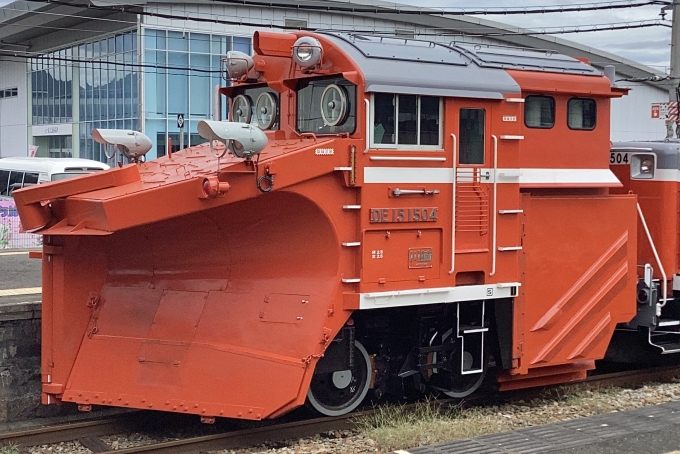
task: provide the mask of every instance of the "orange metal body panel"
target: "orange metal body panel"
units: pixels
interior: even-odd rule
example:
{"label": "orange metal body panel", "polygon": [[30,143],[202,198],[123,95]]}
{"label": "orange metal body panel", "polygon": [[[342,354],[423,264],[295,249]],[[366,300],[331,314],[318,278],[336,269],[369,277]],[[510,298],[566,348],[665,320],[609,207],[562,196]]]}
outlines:
{"label": "orange metal body panel", "polygon": [[[366,94],[362,74],[349,57],[320,34],[325,63],[320,75],[341,74],[357,85],[357,129],[353,134],[317,137],[295,133],[295,86],[299,78],[320,76],[292,65],[289,46],[302,34],[257,33],[255,69],[280,96],[280,130],[266,132],[269,142],[257,164],[226,156],[218,163],[205,144],[154,161],[14,192],[24,228],[46,234],[43,261],[43,400],[185,412],[199,415],[257,419],[280,415],[304,403],[315,365],[331,341],[359,307],[362,293],[521,282],[520,292],[514,303],[513,367],[502,380],[506,389],[579,378],[603,354],[617,322],[628,321],[635,313],[635,196],[609,196],[601,183],[548,183],[536,186],[508,180],[495,186],[488,178],[495,169],[608,169],[608,128],[572,132],[561,113],[552,131],[524,127],[522,104],[503,100],[444,99],[442,150],[366,150]],[[596,96],[599,124],[608,124],[608,97],[618,96],[603,78],[509,71],[523,91],[505,95],[516,98],[528,93],[554,93],[560,112],[571,95]],[[485,109],[484,164],[467,166],[454,161],[454,137],[459,136],[459,108]],[[413,183],[365,182],[365,171],[450,172],[453,182]],[[212,199],[202,191],[206,177],[218,177],[228,191]],[[255,181],[266,174],[274,177],[274,191],[260,193]],[[432,191],[426,195],[395,196],[395,189]],[[440,160],[400,160],[426,156]],[[499,216],[499,209],[516,211]],[[234,87],[221,89],[228,96]]]}
{"label": "orange metal body panel", "polygon": [[516,324],[522,326],[517,331],[515,351],[520,352],[519,369],[521,373],[533,368],[599,359],[603,357],[616,324],[629,321],[636,313],[634,294],[637,281],[636,259],[636,236],[635,196],[526,196],[523,201],[525,214],[524,253],[524,277],[520,303],[523,310],[515,312]]}
{"label": "orange metal body panel", "polygon": [[[608,126],[610,122],[610,98],[621,96],[612,92],[609,80],[605,78],[585,78],[581,76],[552,74],[548,77],[544,74],[510,70],[508,72],[521,86],[526,95],[536,94],[549,95],[555,99],[555,125],[551,128],[529,128],[523,125],[524,138],[520,162],[520,167],[604,169],[609,169],[609,155],[601,150],[608,150],[610,138]],[[584,96],[596,99],[597,125],[604,125],[591,130],[573,130],[568,127],[567,118],[567,103],[570,98]]]}
{"label": "orange metal body panel", "polygon": [[[669,215],[680,211],[679,183],[674,181],[663,181],[631,180],[630,175],[630,167],[626,165],[612,165],[612,171],[623,184],[623,189],[616,192],[626,192],[631,191],[638,196],[639,203],[662,264],[669,278],[674,274],[680,274],[679,242],[680,229],[678,216]],[[654,265],[656,278],[661,278],[650,244],[640,221],[638,221],[638,247],[637,264],[649,263]]]}

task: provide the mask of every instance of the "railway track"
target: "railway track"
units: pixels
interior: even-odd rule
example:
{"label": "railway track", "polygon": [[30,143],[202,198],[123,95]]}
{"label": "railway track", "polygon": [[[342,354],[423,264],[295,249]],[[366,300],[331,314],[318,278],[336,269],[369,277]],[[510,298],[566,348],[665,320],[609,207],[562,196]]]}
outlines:
{"label": "railway track", "polygon": [[[276,423],[254,428],[228,431],[114,450],[99,438],[109,435],[134,432],[138,429],[141,415],[137,414],[124,414],[93,421],[80,422],[0,434],[0,445],[13,445],[23,448],[39,445],[47,445],[76,440],[95,453],[113,454],[154,453],[173,454],[193,453],[224,449],[231,449],[271,442],[308,437],[328,431],[351,429],[355,427],[353,420],[364,415],[370,414],[373,410],[369,410],[338,417],[324,417],[284,423]],[[590,389],[603,386],[634,386],[653,381],[668,381],[675,377],[680,377],[680,366],[671,366],[650,369],[619,372],[591,376],[585,380],[569,384],[575,388]],[[536,397],[554,387],[515,391],[504,393],[505,398],[515,399]],[[478,401],[468,399],[468,403],[473,405]],[[441,401],[446,404],[451,399]]]}

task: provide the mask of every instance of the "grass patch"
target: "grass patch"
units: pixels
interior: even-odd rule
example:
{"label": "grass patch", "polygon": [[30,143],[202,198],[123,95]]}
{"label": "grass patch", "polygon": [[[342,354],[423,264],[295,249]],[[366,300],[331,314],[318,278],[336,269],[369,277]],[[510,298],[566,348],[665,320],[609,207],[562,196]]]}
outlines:
{"label": "grass patch", "polygon": [[461,405],[453,406],[445,405],[435,400],[431,400],[411,405],[386,405],[378,407],[373,414],[356,418],[354,421],[364,436],[375,440],[382,452],[404,449],[502,432],[520,428],[608,412],[619,409],[609,401],[609,396],[617,394],[621,390],[617,388],[601,388],[594,390],[583,390],[575,386],[561,386],[547,390],[529,401],[517,400],[507,403],[466,408]]}
{"label": "grass patch", "polygon": [[512,427],[508,422],[494,418],[485,418],[475,409],[465,409],[460,406],[445,406],[435,401],[428,401],[410,405],[389,405],[378,407],[374,414],[358,418],[354,421],[364,434],[377,442],[383,452],[467,438],[511,429]]}
{"label": "grass patch", "polygon": [[19,454],[19,448],[17,444],[9,443],[11,444],[0,446],[0,454]]}

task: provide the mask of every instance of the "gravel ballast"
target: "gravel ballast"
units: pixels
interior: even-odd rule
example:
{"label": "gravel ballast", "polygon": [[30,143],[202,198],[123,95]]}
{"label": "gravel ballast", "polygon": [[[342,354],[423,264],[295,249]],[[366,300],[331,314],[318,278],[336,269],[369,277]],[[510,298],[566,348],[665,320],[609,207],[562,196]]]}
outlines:
{"label": "gravel ballast", "polygon": [[680,379],[671,383],[651,384],[634,389],[606,388],[588,391],[576,390],[567,386],[550,389],[543,397],[525,401],[520,400],[505,404],[456,410],[442,414],[428,411],[416,410],[416,414],[410,417],[397,410],[386,410],[374,420],[357,421],[361,428],[353,431],[343,431],[275,444],[257,446],[244,449],[213,451],[212,454],[232,454],[315,453],[344,454],[385,453],[397,450],[467,438],[480,435],[503,432],[519,428],[551,423],[617,411],[623,411],[680,399]]}
{"label": "gravel ballast", "polygon": [[[356,420],[358,429],[328,432],[312,437],[265,444],[249,448],[213,451],[212,454],[264,454],[285,453],[292,454],[313,453],[344,454],[384,453],[402,449],[512,430],[519,428],[568,420],[616,411],[622,411],[676,400],[680,400],[680,379],[669,383],[649,384],[634,389],[618,388],[607,388],[585,391],[567,386],[553,388],[543,393],[542,397],[529,400],[517,400],[507,403],[467,408],[456,407],[444,410],[439,408],[436,401],[420,404],[414,411],[398,405],[381,407],[374,416]],[[114,449],[118,449],[160,441],[158,437],[137,433],[132,434],[101,437]],[[89,450],[76,442],[28,447],[27,452],[34,454],[59,453],[90,454]]]}

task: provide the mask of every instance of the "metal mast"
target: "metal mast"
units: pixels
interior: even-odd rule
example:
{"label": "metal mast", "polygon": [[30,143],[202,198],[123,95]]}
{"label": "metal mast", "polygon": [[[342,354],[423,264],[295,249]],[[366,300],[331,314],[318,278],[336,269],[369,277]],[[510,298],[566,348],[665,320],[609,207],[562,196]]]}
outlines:
{"label": "metal mast", "polygon": [[[669,87],[669,102],[675,102],[680,101],[678,98],[678,85],[680,81],[680,18],[680,0],[673,0],[672,9],[672,26],[670,68],[671,83]],[[673,138],[673,122],[677,123],[676,135],[680,138],[680,122],[677,118],[667,122],[667,138]]]}

